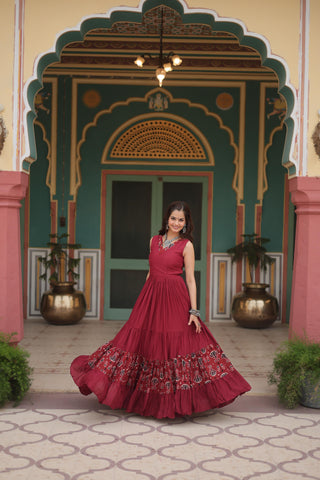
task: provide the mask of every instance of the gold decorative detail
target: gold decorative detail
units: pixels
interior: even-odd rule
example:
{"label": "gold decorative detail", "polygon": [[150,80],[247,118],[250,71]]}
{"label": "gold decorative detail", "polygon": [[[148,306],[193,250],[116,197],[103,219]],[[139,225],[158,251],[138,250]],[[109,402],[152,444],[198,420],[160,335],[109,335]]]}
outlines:
{"label": "gold decorative detail", "polygon": [[35,109],[38,115],[40,110],[45,112],[48,116],[50,113],[50,108],[46,107],[44,103],[44,101],[49,100],[51,95],[50,93],[46,93],[43,88],[42,90],[39,94],[39,92],[35,95],[34,102]]}
{"label": "gold decorative detail", "polygon": [[316,126],[313,134],[312,137],[313,144],[317,155],[320,159],[320,121]]}
{"label": "gold decorative detail", "polygon": [[41,273],[40,268],[41,270],[41,263],[38,257],[37,261],[36,266],[37,273],[36,271],[36,298],[35,307],[38,311],[40,308],[40,278],[39,278]]}
{"label": "gold decorative detail", "polygon": [[246,259],[245,274],[245,278],[247,283],[249,282],[250,284],[251,279],[250,266],[248,260],[249,259]]}
{"label": "gold decorative detail", "polygon": [[223,262],[219,262],[219,302],[218,313],[224,313],[226,309],[225,302],[226,279],[226,269],[227,263],[228,262],[224,261]]}
{"label": "gold decorative detail", "polygon": [[[43,143],[44,141],[47,146],[47,154],[46,158],[48,161],[48,168],[46,178],[46,184],[50,190],[50,195],[52,201],[53,194],[55,193],[56,183],[56,177],[55,175],[56,171],[55,167],[53,170],[52,159],[51,148],[51,144],[46,135],[46,131],[44,127],[39,121],[35,120],[34,125],[39,127],[41,130],[43,136],[42,137]],[[54,167],[56,166],[54,163]]]}
{"label": "gold decorative detail", "polygon": [[85,105],[89,108],[96,108],[101,102],[101,96],[99,92],[93,89],[89,89],[91,90],[87,90],[83,95],[82,100]]}
{"label": "gold decorative detail", "polygon": [[195,136],[184,127],[174,122],[161,119],[157,119],[138,123],[127,130],[116,142],[111,152],[111,157],[122,158],[143,158],[188,159],[207,159],[203,148]]}
{"label": "gold decorative detail", "polygon": [[285,99],[280,95],[279,96],[279,97],[270,98],[266,98],[267,104],[272,105],[272,110],[266,115],[269,120],[271,116],[277,116],[279,120],[280,120],[285,117],[287,109],[287,107]]}
{"label": "gold decorative detail", "polygon": [[229,110],[233,105],[234,101],[232,95],[228,93],[224,92],[217,96],[216,103],[219,109],[224,110]]}
{"label": "gold decorative detail", "polygon": [[87,257],[85,260],[85,285],[84,292],[87,308],[89,311],[91,308],[91,295],[92,275],[92,258]]}
{"label": "gold decorative detail", "polygon": [[[135,102],[140,103],[148,103],[149,97],[159,91],[158,87],[149,92],[143,97],[131,97],[123,101],[117,101],[108,108],[97,112],[93,120],[87,123],[82,130],[80,141],[76,142],[76,124],[77,114],[76,93],[78,84],[83,83],[88,80],[81,81],[74,78],[73,83],[74,92],[72,108],[71,162],[70,173],[70,194],[75,202],[78,189],[81,184],[80,162],[81,160],[81,149],[86,140],[87,133],[90,128],[95,128],[102,116],[112,114],[117,107],[128,106]],[[221,118],[217,113],[211,112],[202,104],[192,102],[188,99],[182,98],[175,99],[170,92],[162,88],[162,92],[167,96],[170,104],[184,104],[191,108],[198,108],[209,118],[214,118],[218,121],[219,127],[228,134],[230,146],[234,149],[234,161],[235,171],[232,186],[236,193],[238,205],[243,197],[244,173],[244,122],[240,122],[239,141],[239,147],[235,142],[234,135],[232,129],[224,124]],[[184,162],[189,164],[198,165],[215,164],[213,152],[208,141],[201,131],[195,127],[192,123],[173,114],[160,112],[156,114],[160,119],[161,116],[186,124],[191,131],[195,131],[206,151],[206,161]],[[140,119],[136,117],[126,122],[117,130],[111,136],[106,144],[101,157],[101,164],[107,164],[116,163],[131,164],[132,160],[127,159],[121,160],[110,159],[109,152],[115,140],[120,134],[126,126],[132,125],[133,119],[137,123]],[[245,82],[228,82],[228,86],[240,88],[240,118],[245,118]],[[140,159],[138,164],[156,164],[156,160]],[[142,119],[155,114],[145,114],[138,116]],[[164,165],[166,161],[162,160],[158,164]],[[100,79],[95,81],[100,84]],[[210,86],[215,85],[214,81]],[[218,86],[222,84],[217,83]]]}
{"label": "gold decorative detail", "polygon": [[[268,189],[269,188],[266,169],[268,164],[268,151],[271,146],[272,146],[274,137],[277,132],[282,131],[284,125],[284,121],[282,120],[280,125],[272,130],[269,140],[268,144],[265,146],[263,156],[263,170],[262,187],[262,191],[259,187],[258,190],[258,200],[260,200],[261,205],[262,203],[264,194]],[[259,186],[260,188],[260,183]]]}
{"label": "gold decorative detail", "polygon": [[[260,102],[259,125],[259,142],[258,165],[257,194],[257,199],[260,205],[262,205],[265,192],[268,190],[267,168],[268,162],[268,149],[272,146],[274,137],[277,132],[282,130],[284,126],[284,119],[286,112],[282,110],[286,104],[282,97],[278,98],[266,98],[266,92],[268,88],[276,88],[279,86],[275,83],[268,83],[262,82],[260,85]],[[266,118],[268,119],[276,114],[280,123],[271,130],[268,143],[265,145]],[[268,114],[266,112],[266,105],[272,105],[273,111]]]}
{"label": "gold decorative detail", "polygon": [[158,111],[162,111],[167,110],[169,106],[168,97],[160,92],[158,92],[154,95],[150,95],[148,105],[150,110]]}
{"label": "gold decorative detail", "polygon": [[270,286],[269,291],[271,295],[274,295],[275,293],[275,266],[273,262],[270,266]]}

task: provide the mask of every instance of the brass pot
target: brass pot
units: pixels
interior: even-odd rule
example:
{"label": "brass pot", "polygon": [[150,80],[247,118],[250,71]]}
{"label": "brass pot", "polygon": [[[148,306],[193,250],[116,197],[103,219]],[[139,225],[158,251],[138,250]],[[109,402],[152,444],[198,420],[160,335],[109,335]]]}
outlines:
{"label": "brass pot", "polygon": [[240,293],[236,294],[233,299],[232,306],[232,315],[234,320],[241,326],[247,328],[265,328],[270,326],[276,319],[279,313],[278,302],[276,298],[264,290],[270,285],[259,283],[243,283],[244,290]]}
{"label": "brass pot", "polygon": [[74,282],[59,282],[54,284],[51,290],[44,293],[41,299],[40,311],[42,315],[49,323],[59,325],[68,325],[78,323],[86,313],[86,304],[84,294],[80,291],[76,291],[74,288]]}

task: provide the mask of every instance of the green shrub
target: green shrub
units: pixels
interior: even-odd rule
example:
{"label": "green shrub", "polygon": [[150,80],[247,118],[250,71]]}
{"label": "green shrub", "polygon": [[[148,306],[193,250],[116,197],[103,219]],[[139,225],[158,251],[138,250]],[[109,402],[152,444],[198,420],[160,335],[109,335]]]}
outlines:
{"label": "green shrub", "polygon": [[0,407],[9,401],[14,402],[14,406],[18,405],[30,387],[32,370],[28,363],[29,353],[20,347],[10,344],[15,334],[7,335],[0,333]]}
{"label": "green shrub", "polygon": [[307,341],[309,340],[295,339],[284,342],[283,346],[276,355],[273,362],[273,369],[268,378],[270,384],[276,384],[279,398],[282,403],[289,408],[293,408],[298,405],[301,399],[302,391],[302,387],[306,377],[309,382],[314,383],[320,379],[320,344]]}

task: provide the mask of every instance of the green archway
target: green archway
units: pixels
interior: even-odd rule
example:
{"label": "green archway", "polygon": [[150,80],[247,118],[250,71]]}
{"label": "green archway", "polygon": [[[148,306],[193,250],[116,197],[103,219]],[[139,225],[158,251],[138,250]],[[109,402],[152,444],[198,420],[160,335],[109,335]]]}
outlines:
{"label": "green archway", "polygon": [[87,33],[93,30],[103,28],[111,28],[114,23],[122,21],[129,21],[133,23],[141,23],[144,14],[151,9],[163,5],[175,10],[180,15],[183,25],[188,23],[207,25],[215,31],[232,33],[238,40],[240,45],[250,47],[257,51],[261,58],[262,65],[272,70],[277,75],[279,86],[279,92],[284,97],[287,106],[285,122],[286,128],[286,137],[282,159],[282,163],[288,170],[290,175],[294,175],[296,171],[296,165],[291,156],[295,125],[293,114],[295,103],[295,96],[293,87],[289,83],[288,68],[283,60],[271,54],[270,48],[267,40],[260,35],[246,31],[244,24],[235,19],[220,19],[214,11],[201,9],[188,9],[183,0],[145,0],[139,8],[128,8],[120,7],[111,11],[104,16],[85,18],[77,29],[64,32],[58,37],[53,51],[43,54],[39,59],[36,65],[34,75],[28,82],[26,87],[28,106],[26,115],[27,135],[26,142],[28,155],[23,164],[23,170],[29,171],[30,163],[37,159],[36,145],[34,131],[34,122],[36,115],[34,102],[36,93],[43,87],[42,79],[45,69],[51,64],[59,61],[63,49],[69,43],[83,41]]}

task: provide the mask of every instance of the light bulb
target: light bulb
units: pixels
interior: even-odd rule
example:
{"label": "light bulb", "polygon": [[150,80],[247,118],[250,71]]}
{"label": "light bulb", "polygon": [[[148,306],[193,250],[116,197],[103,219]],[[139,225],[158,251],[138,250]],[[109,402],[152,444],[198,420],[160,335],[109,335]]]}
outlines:
{"label": "light bulb", "polygon": [[172,71],[172,66],[171,62],[167,62],[169,63],[164,63],[163,67],[165,71],[165,72],[169,72]]}
{"label": "light bulb", "polygon": [[179,57],[180,56],[175,54],[175,55],[172,56],[171,60],[174,66],[178,66],[181,65],[182,61],[183,60]]}
{"label": "light bulb", "polygon": [[166,73],[163,67],[159,67],[156,71],[156,76],[159,82],[159,86],[162,87],[162,83],[166,76]]}
{"label": "light bulb", "polygon": [[138,56],[134,62],[138,67],[142,67],[145,61],[145,60],[142,56]]}

